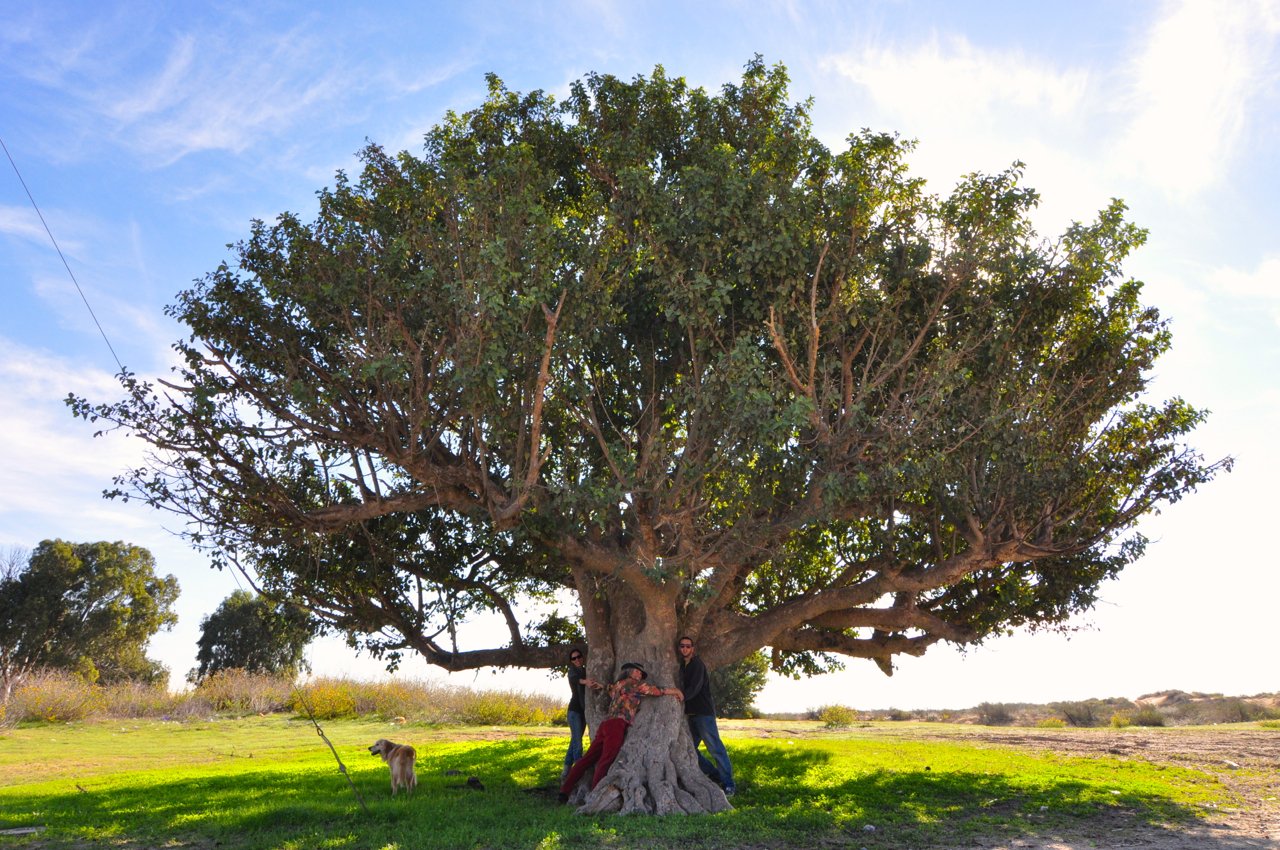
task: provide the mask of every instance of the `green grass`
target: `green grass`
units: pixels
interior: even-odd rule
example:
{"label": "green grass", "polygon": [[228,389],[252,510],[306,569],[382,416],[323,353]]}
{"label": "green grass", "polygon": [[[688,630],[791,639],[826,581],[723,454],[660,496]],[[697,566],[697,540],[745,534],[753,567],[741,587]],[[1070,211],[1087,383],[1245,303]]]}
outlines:
{"label": "green grass", "polygon": [[[327,748],[308,723],[276,716],[185,724],[144,721],[25,726],[0,734],[0,829],[41,824],[47,830],[35,837],[0,837],[0,849],[92,846],[365,850],[424,848],[687,848],[855,846],[873,850],[964,841],[969,838],[1048,835],[1080,827],[1101,815],[1142,823],[1186,823],[1205,803],[1223,801],[1227,792],[1210,777],[1197,771],[1110,758],[1083,759],[950,742],[920,741],[870,728],[807,739],[728,738],[741,788],[733,812],[697,817],[579,817],[553,800],[564,747],[563,731],[540,737],[518,737],[528,730],[403,728],[372,721],[329,721],[323,725],[370,810],[364,813]],[[390,799],[386,768],[363,748],[380,736],[414,743],[419,748],[419,789],[413,799]],[[481,793],[460,787],[468,775],[480,776],[487,788]]]}

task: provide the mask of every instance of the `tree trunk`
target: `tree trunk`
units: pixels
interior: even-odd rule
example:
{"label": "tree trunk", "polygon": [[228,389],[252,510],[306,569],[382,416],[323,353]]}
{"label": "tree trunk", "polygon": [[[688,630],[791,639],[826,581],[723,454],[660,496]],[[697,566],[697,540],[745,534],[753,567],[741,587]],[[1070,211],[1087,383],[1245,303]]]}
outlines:
{"label": "tree trunk", "polygon": [[[681,701],[672,696],[641,697],[640,709],[610,770],[594,789],[589,788],[593,771],[588,771],[569,797],[579,813],[619,812],[625,814],[715,813],[733,808],[720,787],[700,771]],[[677,687],[676,630],[674,607],[655,589],[652,596],[640,597],[630,589],[614,585],[592,599],[583,599],[588,639],[589,676],[605,684],[618,680],[622,663],[639,662],[649,674],[646,681],[663,688]],[[587,716],[592,732],[605,719],[608,703],[607,692],[588,692]]]}

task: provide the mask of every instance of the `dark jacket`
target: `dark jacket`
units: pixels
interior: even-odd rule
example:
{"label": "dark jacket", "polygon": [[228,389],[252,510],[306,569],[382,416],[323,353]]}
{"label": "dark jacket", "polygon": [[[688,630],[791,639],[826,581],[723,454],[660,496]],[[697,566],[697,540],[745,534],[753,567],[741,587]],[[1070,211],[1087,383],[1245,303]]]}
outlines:
{"label": "dark jacket", "polygon": [[568,680],[571,692],[571,698],[566,710],[580,713],[585,715],[585,687],[584,680],[586,676],[585,665],[580,668],[571,663],[568,672]]}
{"label": "dark jacket", "polygon": [[681,658],[680,681],[680,688],[684,695],[685,713],[691,715],[715,715],[715,706],[711,691],[709,676],[705,665],[697,655],[693,655],[686,664]]}

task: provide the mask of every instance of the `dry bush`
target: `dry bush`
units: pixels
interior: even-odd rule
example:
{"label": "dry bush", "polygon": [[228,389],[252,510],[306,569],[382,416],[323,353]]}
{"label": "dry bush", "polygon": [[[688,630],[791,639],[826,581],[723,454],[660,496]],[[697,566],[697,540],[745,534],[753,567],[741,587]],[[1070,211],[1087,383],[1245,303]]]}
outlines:
{"label": "dry bush", "polygon": [[1092,727],[1104,725],[1112,717],[1117,714],[1128,715],[1138,707],[1133,702],[1122,698],[1094,699],[1052,703],[1052,708],[1061,714],[1072,727]]}
{"label": "dry bush", "polygon": [[1164,714],[1157,708],[1153,706],[1141,706],[1137,709],[1129,714],[1130,719],[1133,725],[1145,727],[1162,727],[1166,725],[1166,719]]}
{"label": "dry bush", "polygon": [[978,723],[982,725],[1011,725],[1014,720],[1014,711],[1010,705],[1002,703],[992,703],[984,702],[977,707]]}
{"label": "dry bush", "polygon": [[171,717],[180,712],[179,708],[186,700],[186,694],[172,694],[165,685],[136,682],[122,682],[100,687],[102,711],[106,716],[124,718],[152,718]]}
{"label": "dry bush", "polygon": [[212,712],[226,714],[261,714],[281,711],[291,703],[292,680],[264,674],[249,673],[240,669],[225,669],[206,677],[191,694],[192,698],[206,704]]}
{"label": "dry bush", "polygon": [[64,672],[44,671],[31,676],[13,691],[6,707],[5,718],[7,723],[14,724],[24,722],[64,722],[82,720],[100,713],[103,702],[100,689],[80,678]]}
{"label": "dry bush", "polygon": [[370,704],[367,694],[361,692],[362,685],[347,679],[329,678],[319,678],[303,686],[292,690],[286,704],[291,710],[300,715],[307,715],[319,719],[335,719],[356,717],[362,697],[366,704]]}

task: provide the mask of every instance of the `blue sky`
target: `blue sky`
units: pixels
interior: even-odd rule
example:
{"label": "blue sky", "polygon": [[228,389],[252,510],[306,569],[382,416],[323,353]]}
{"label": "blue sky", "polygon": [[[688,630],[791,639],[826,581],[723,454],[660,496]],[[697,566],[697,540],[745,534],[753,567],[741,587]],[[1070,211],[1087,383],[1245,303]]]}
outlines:
{"label": "blue sky", "polygon": [[[0,133],[121,362],[142,375],[163,374],[182,330],[163,315],[174,294],[216,267],[254,219],[314,212],[316,195],[367,141],[419,152],[423,133],[448,111],[478,105],[490,70],[515,89],[565,93],[570,82],[593,70],[629,77],[663,67],[709,89],[736,79],[754,53],[789,67],[794,99],[812,97],[816,131],[832,147],[863,126],[916,138],[913,170],[943,193],[965,172],[1001,170],[1017,159],[1043,197],[1037,224],[1049,236],[1121,196],[1152,237],[1126,268],[1146,283],[1145,298],[1173,320],[1174,348],[1157,367],[1156,396],[1180,395],[1213,413],[1194,441],[1208,458],[1235,455],[1236,470],[1141,526],[1153,540],[1146,557],[1102,590],[1102,601],[1074,636],[1015,635],[962,654],[941,645],[921,659],[905,659],[891,680],[866,662],[815,681],[770,683],[759,702],[767,710],[799,710],[836,701],[859,707],[967,707],[983,701],[1042,701],[1143,693],[1168,688],[1241,694],[1280,690],[1274,647],[1280,564],[1271,540],[1280,457],[1280,107],[1280,0],[1180,2],[647,2],[120,3],[51,1],[8,12],[0,34]],[[117,397],[116,364],[7,160],[0,168],[0,544],[30,548],[43,539],[121,539],[147,546],[182,585],[178,628],[153,640],[152,654],[170,667],[176,684],[193,665],[200,620],[238,585],[233,575],[213,571],[168,531],[162,515],[100,499],[112,476],[142,457],[142,447],[118,435],[98,439],[62,405],[68,391],[105,401]],[[325,640],[310,653],[318,672],[373,676],[378,667]],[[544,672],[455,675],[455,683],[560,691]],[[409,664],[407,676],[443,678],[423,665]]]}

